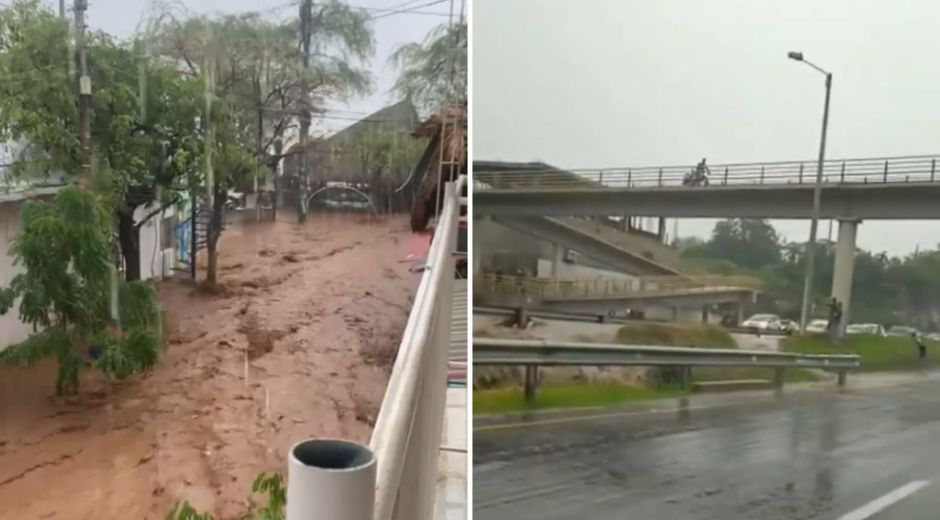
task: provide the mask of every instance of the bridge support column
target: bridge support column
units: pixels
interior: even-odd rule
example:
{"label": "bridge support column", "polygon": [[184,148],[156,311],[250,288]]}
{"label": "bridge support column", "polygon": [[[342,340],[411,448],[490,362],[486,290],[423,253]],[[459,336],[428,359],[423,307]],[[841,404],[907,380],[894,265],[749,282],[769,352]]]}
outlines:
{"label": "bridge support column", "polygon": [[560,267],[563,261],[564,255],[564,249],[559,243],[554,243],[553,248],[551,266],[550,275],[552,279],[558,279]]}
{"label": "bridge support column", "polygon": [[666,217],[659,217],[658,224],[658,229],[657,236],[660,243],[665,243],[666,227]]}
{"label": "bridge support column", "polygon": [[482,248],[475,244],[472,248],[472,272],[475,277],[482,273]]}
{"label": "bridge support column", "polygon": [[856,251],[856,240],[859,221],[855,220],[839,220],[838,237],[835,255],[833,279],[831,296],[842,303],[842,313],[840,321],[837,325],[836,336],[843,337],[849,320],[849,306],[851,298],[855,255]]}
{"label": "bridge support column", "polygon": [[702,308],[702,313],[701,315],[702,319],[702,323],[707,324],[709,321],[709,306],[707,305],[703,305]]}

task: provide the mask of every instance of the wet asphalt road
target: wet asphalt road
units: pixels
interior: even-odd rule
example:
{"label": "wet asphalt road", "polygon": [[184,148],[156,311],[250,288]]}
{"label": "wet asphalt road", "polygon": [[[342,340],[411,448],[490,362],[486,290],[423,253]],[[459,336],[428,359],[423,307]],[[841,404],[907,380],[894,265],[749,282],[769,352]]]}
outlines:
{"label": "wet asphalt road", "polygon": [[937,520],[940,516],[940,381],[932,378],[929,382],[851,392],[806,392],[777,398],[763,397],[757,402],[733,403],[723,396],[692,399],[684,410],[676,401],[657,413],[629,411],[601,418],[607,412],[595,411],[590,418],[557,417],[522,428],[491,429],[477,428],[474,432],[474,518],[481,520],[623,519],[640,520],[680,519],[701,520],[759,519],[764,520],[830,519],[835,520]]}

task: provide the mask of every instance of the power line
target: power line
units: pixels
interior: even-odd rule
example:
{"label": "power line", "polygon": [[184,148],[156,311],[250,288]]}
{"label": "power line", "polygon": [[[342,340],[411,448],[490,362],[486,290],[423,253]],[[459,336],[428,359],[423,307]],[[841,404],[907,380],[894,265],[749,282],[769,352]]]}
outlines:
{"label": "power line", "polygon": [[[384,14],[376,15],[371,17],[372,20],[375,20],[398,14],[405,13],[410,13],[422,8],[429,7],[443,3],[449,0],[434,0],[434,1],[424,4],[418,6],[412,7],[405,9],[401,9],[393,10]],[[446,14],[443,15],[447,16]]]}

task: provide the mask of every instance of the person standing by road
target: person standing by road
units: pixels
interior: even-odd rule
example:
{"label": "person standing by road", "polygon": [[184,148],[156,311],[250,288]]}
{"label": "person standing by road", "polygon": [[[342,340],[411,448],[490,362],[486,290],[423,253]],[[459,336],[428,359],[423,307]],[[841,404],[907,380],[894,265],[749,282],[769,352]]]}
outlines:
{"label": "person standing by road", "polygon": [[911,335],[917,347],[918,351],[918,358],[921,360],[925,360],[926,356],[926,345],[922,337],[916,332],[912,332]]}

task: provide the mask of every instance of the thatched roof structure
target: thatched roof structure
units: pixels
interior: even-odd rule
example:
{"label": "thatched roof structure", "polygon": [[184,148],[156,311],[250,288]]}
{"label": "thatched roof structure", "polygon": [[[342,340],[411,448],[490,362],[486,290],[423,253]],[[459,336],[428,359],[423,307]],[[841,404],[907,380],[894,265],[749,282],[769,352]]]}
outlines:
{"label": "thatched roof structure", "polygon": [[445,183],[455,180],[458,176],[467,174],[467,106],[463,105],[458,107],[449,107],[441,110],[416,126],[412,134],[416,137],[429,138],[429,143],[416,168],[414,177],[419,184],[418,191],[412,210],[411,225],[413,231],[420,231],[425,229],[433,216],[437,206],[438,181]]}

